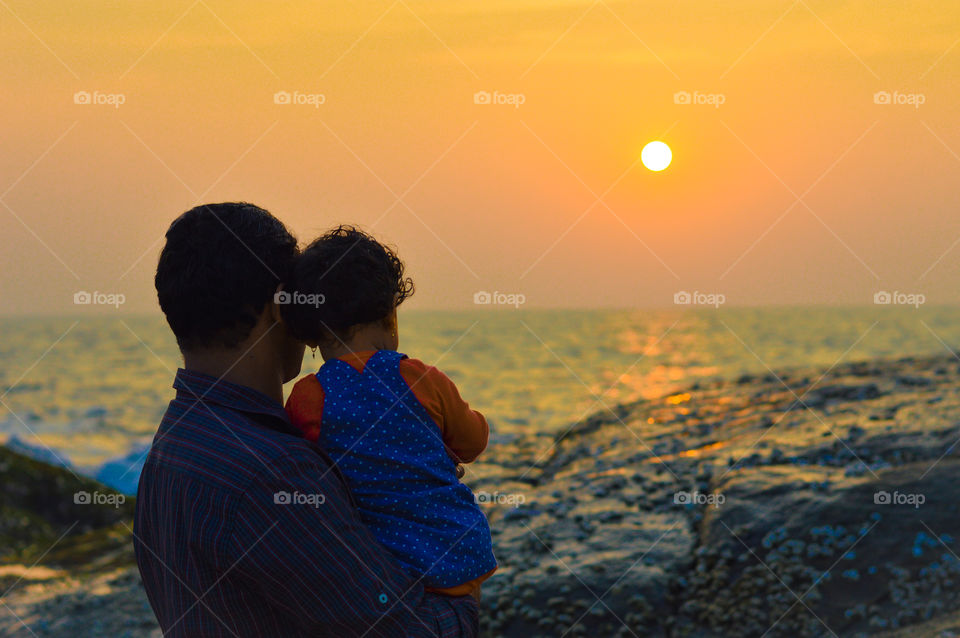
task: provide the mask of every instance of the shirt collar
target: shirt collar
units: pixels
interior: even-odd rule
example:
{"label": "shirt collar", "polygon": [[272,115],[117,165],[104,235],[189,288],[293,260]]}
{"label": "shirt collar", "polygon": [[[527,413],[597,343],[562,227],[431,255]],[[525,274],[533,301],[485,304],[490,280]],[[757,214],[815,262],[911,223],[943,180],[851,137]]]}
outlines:
{"label": "shirt collar", "polygon": [[173,386],[178,392],[178,396],[185,400],[198,400],[202,403],[217,404],[242,412],[260,414],[275,417],[282,420],[286,426],[291,427],[287,414],[282,405],[264,394],[249,387],[232,383],[201,373],[180,368],[176,374]]}

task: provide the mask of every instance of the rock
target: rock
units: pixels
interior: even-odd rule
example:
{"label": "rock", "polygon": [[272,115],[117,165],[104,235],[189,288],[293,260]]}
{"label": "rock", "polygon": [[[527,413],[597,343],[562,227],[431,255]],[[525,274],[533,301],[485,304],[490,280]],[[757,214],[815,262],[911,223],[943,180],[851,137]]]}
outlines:
{"label": "rock", "polygon": [[6,442],[5,447],[9,450],[49,465],[65,467],[73,471],[73,466],[66,455],[62,453],[57,453],[43,445],[27,443],[14,434]]}
{"label": "rock", "polygon": [[[726,547],[747,557],[744,568],[732,569],[732,563],[697,555],[698,568],[684,597],[689,601],[712,600],[712,605],[684,604],[681,613],[687,626],[708,626],[731,632],[743,630],[735,619],[742,613],[757,620],[758,626],[777,624],[768,636],[821,635],[809,621],[815,613],[837,635],[853,635],[937,612],[928,605],[933,595],[940,606],[960,607],[960,591],[945,589],[942,583],[960,578],[960,560],[951,553],[960,550],[960,511],[952,488],[960,481],[960,461],[945,459],[933,467],[919,463],[880,471],[876,477],[847,478],[830,469],[817,470],[834,482],[829,493],[815,494],[802,489],[782,491],[785,475],[780,468],[754,468],[729,477],[718,489],[728,497],[722,508],[707,511],[702,542],[712,548]],[[797,604],[794,595],[757,597],[751,593],[768,587],[769,567],[789,588],[802,593],[813,615]],[[884,588],[896,603],[873,614],[871,621],[862,613],[846,613],[851,608],[870,604]],[[890,495],[891,504],[884,504],[885,494]]]}
{"label": "rock", "polygon": [[[483,587],[482,631],[491,637],[574,636],[642,636],[682,638],[848,636],[945,636],[960,626],[960,502],[955,496],[960,474],[960,366],[949,356],[840,364],[829,370],[788,370],[730,381],[708,381],[673,395],[684,399],[641,401],[592,415],[555,440],[535,434],[498,439],[469,476],[472,489],[517,497],[482,503],[490,522],[500,569]],[[21,583],[0,605],[0,636],[23,632],[10,610],[23,617],[37,638],[65,635],[157,636],[157,631],[133,565],[127,528],[133,499],[117,509],[82,508],[72,501],[79,484],[68,469],[58,469],[0,448],[0,557],[29,565],[76,519],[81,523],[37,565],[62,575],[45,576],[43,598]],[[101,476],[121,487],[112,464]],[[81,488],[116,493],[89,480]],[[812,390],[798,403],[814,379],[823,385]]]}
{"label": "rock", "polygon": [[0,610],[0,635],[29,635],[38,638],[69,636],[131,635],[140,638],[156,638],[160,633],[140,582],[139,573],[135,566],[129,529],[133,513],[134,501],[93,480],[74,475],[70,469],[45,464],[0,446],[0,482],[3,486],[0,498],[0,563],[14,570],[8,580],[0,577],[0,584],[5,592]]}
{"label": "rock", "polygon": [[[84,534],[121,526],[122,522],[132,519],[134,499],[123,496],[93,480],[77,476],[69,469],[43,463],[20,454],[6,447],[0,446],[0,482],[3,486],[0,498],[0,561],[36,547],[48,548],[73,524],[71,533],[58,543],[57,549],[67,549],[70,541]],[[93,503],[92,494],[100,493],[120,505]]]}

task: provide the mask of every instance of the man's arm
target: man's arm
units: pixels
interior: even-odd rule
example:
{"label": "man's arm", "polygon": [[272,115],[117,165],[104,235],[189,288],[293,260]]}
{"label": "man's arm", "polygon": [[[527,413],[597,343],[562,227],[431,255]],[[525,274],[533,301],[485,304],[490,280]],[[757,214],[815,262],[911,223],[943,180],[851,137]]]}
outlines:
{"label": "man's arm", "polygon": [[289,457],[273,463],[263,472],[262,481],[245,492],[238,507],[229,552],[234,565],[225,576],[242,580],[245,587],[299,621],[307,632],[338,636],[425,636],[447,638],[475,637],[477,633],[477,604],[470,598],[451,598],[425,593],[422,585],[402,571],[390,553],[377,542],[348,500],[345,485],[318,454],[317,460]]}

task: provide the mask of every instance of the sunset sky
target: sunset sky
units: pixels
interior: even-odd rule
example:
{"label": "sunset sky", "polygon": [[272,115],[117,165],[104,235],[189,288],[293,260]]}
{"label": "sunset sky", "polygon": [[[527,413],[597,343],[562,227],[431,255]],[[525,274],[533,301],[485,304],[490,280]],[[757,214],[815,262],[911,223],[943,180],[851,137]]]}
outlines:
{"label": "sunset sky", "polygon": [[[960,304],[960,34],[960,4],[952,0],[911,2],[751,0],[655,2],[513,0],[319,3],[295,0],[256,4],[214,0],[143,2],[1,0],[0,9],[3,145],[0,170],[0,314],[74,313],[73,294],[80,289],[124,294],[123,312],[156,312],[152,276],[164,232],[174,216],[200,202],[248,200],[275,212],[304,241],[336,222],[356,222],[398,247],[419,287],[411,308],[472,308],[475,291],[523,293],[530,307],[669,307],[677,290],[721,292],[730,304],[871,303],[875,290],[922,292],[930,303]],[[658,138],[672,146],[673,164],[656,174],[638,163],[642,146]],[[475,103],[484,90],[507,104]]]}

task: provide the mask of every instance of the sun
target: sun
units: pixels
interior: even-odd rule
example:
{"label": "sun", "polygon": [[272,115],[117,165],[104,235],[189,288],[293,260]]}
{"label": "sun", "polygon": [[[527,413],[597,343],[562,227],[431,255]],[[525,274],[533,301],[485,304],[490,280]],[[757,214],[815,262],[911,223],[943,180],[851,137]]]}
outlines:
{"label": "sun", "polygon": [[641,159],[645,167],[652,171],[657,172],[664,170],[670,165],[672,158],[672,152],[669,146],[663,142],[659,141],[652,141],[645,146],[642,150]]}

